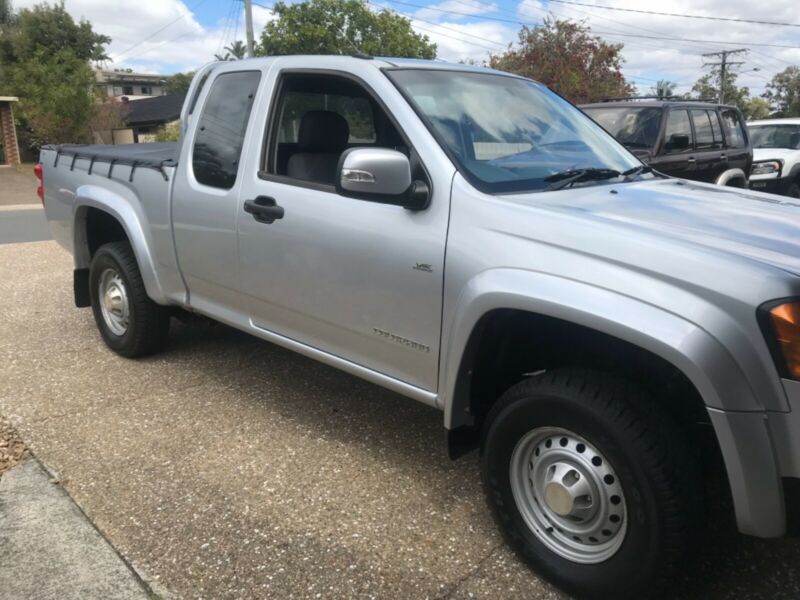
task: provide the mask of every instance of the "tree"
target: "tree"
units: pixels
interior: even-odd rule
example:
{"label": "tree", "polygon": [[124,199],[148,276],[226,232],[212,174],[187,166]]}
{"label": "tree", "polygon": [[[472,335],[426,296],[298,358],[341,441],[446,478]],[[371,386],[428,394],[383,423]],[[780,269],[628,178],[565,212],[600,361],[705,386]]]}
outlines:
{"label": "tree", "polygon": [[505,53],[491,56],[488,64],[494,68],[515,73],[541,82],[574,103],[592,102],[611,97],[628,96],[635,92],[635,88],[626,81],[621,71],[623,60],[620,54],[623,44],[609,44],[600,38],[592,35],[589,27],[583,23],[566,20],[545,18],[542,26],[534,28],[523,27],[519,33],[519,49],[509,48]]}
{"label": "tree", "polygon": [[[750,97],[749,88],[745,87],[740,87],[736,86],[737,74],[729,71],[725,74],[725,80],[722,84],[724,88],[724,94],[725,104],[737,106],[741,110],[745,112]],[[698,99],[713,99],[715,100],[719,98],[719,91],[718,83],[720,80],[719,68],[714,68],[711,72],[703,76],[696,81],[692,88],[692,92]]]}
{"label": "tree", "polygon": [[357,53],[431,59],[436,57],[436,45],[431,43],[427,37],[413,32],[409,19],[385,9],[372,10],[364,0],[308,0],[299,3],[289,4],[277,1],[272,8],[275,18],[265,25],[258,50],[259,55],[316,54],[352,54]]}
{"label": "tree", "polygon": [[42,4],[21,11],[14,17],[13,25],[0,31],[0,93],[18,96],[20,101],[15,108],[22,143],[34,149],[45,143],[85,141],[88,137],[87,124],[93,112],[93,90],[95,79],[89,62],[106,59],[104,46],[111,38],[95,33],[87,21],[75,22],[65,9],[62,2],[54,5]]}
{"label": "tree", "polygon": [[755,97],[748,100],[745,105],[744,114],[746,120],[753,120],[764,119],[770,116],[772,110],[770,104],[765,98]]}
{"label": "tree", "polygon": [[231,44],[223,48],[227,53],[223,56],[215,53],[215,58],[220,61],[237,60],[245,59],[247,48],[245,43],[240,40],[236,40]]}
{"label": "tree", "polygon": [[194,71],[189,71],[185,73],[177,73],[167,78],[165,86],[165,92],[168,94],[172,94],[187,93],[194,76]]}
{"label": "tree", "polygon": [[163,126],[155,133],[155,142],[175,142],[179,140],[180,136],[180,121],[173,121]]}
{"label": "tree", "polygon": [[92,142],[95,143],[108,144],[113,143],[112,131],[126,127],[126,119],[130,110],[129,103],[119,101],[118,99],[108,96],[104,93],[98,92],[92,107],[92,111],[88,123],[88,127]]}
{"label": "tree", "polygon": [[651,87],[652,93],[660,100],[672,97],[677,86],[677,83],[666,80],[658,80],[655,86]]}
{"label": "tree", "polygon": [[775,75],[767,86],[764,96],[773,106],[777,108],[777,116],[783,118],[800,116],[800,67],[796,66],[789,66],[783,71]]}

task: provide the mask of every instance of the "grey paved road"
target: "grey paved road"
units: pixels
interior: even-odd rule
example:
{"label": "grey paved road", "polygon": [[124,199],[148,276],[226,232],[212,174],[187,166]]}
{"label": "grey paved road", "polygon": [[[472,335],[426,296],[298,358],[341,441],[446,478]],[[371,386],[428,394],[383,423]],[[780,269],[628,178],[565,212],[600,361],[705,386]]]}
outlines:
{"label": "grey paved road", "polygon": [[[58,471],[63,485],[110,541],[152,583],[160,584],[179,598],[481,598],[505,600],[559,598],[558,593],[527,569],[505,546],[489,516],[480,489],[475,454],[451,463],[444,452],[441,414],[433,410],[282,349],[223,327],[175,326],[166,352],[141,361],[124,360],[103,348],[89,310],[72,308],[71,258],[50,242],[0,247],[0,411],[13,422],[36,456]],[[797,540],[754,540],[740,537],[724,524],[713,523],[709,542],[698,548],[702,561],[679,582],[675,593],[688,598],[797,599],[800,595],[800,545]]]}
{"label": "grey paved road", "polygon": [[43,211],[40,207],[35,206],[31,208],[11,209],[7,207],[0,207],[0,244],[41,241],[51,239],[51,237]]}

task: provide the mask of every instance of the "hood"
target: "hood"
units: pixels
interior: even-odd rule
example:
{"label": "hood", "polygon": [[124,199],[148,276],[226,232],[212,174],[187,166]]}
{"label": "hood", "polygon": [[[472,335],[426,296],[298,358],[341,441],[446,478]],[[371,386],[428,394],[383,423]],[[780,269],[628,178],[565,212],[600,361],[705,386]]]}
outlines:
{"label": "hood", "polygon": [[[800,275],[800,203],[792,198],[676,179],[659,179],[624,184],[587,186],[548,194],[538,194],[537,203],[545,199],[548,210],[578,214],[584,220],[594,221],[598,226],[609,226],[631,230],[630,235],[650,234],[667,242],[666,238],[753,260]],[[626,235],[624,230],[614,235]]]}
{"label": "hood", "polygon": [[785,162],[790,161],[797,161],[800,157],[800,150],[787,149],[783,148],[754,148],[753,151],[754,162],[769,160],[781,159]]}

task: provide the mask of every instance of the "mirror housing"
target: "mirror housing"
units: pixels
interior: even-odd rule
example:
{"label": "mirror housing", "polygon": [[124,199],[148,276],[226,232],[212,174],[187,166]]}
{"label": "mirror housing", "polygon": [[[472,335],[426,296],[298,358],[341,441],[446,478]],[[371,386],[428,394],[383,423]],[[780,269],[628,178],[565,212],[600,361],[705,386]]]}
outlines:
{"label": "mirror housing", "polygon": [[356,147],[345,150],[340,158],[337,173],[336,188],[338,193],[345,196],[401,206],[411,210],[420,210],[427,207],[430,194],[427,185],[420,181],[412,181],[410,162],[407,156],[398,151],[386,148],[376,148]]}
{"label": "mirror housing", "polygon": [[690,144],[690,139],[688,135],[680,134],[672,134],[666,146],[670,150],[684,150],[689,148]]}

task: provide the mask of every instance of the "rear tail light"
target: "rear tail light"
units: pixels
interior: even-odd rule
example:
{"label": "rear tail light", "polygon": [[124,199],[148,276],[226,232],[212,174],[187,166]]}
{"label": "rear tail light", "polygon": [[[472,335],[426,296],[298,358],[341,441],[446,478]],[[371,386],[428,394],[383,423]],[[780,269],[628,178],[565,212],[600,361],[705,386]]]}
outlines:
{"label": "rear tail light", "polygon": [[43,206],[44,204],[43,176],[43,169],[41,163],[37,163],[33,170],[35,175],[39,182],[37,190],[37,195],[41,202]]}

